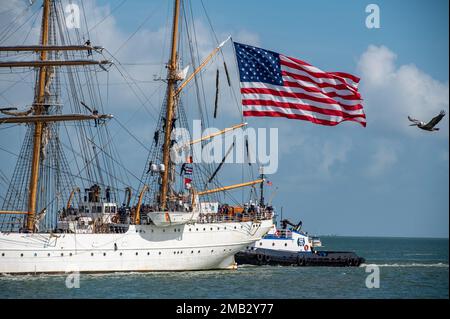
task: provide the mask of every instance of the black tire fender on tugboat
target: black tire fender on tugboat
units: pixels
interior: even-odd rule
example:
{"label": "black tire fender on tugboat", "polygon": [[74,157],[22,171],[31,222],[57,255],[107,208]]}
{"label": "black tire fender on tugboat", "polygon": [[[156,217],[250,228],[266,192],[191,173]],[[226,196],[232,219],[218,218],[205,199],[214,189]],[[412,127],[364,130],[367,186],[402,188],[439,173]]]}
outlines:
{"label": "black tire fender on tugboat", "polygon": [[297,259],[297,265],[300,266],[305,266],[306,262],[305,258],[302,256],[298,256]]}
{"label": "black tire fender on tugboat", "polygon": [[256,258],[259,264],[262,264],[263,260],[264,260],[264,256],[262,254],[258,254],[257,253]]}
{"label": "black tire fender on tugboat", "polygon": [[347,266],[351,266],[351,259],[349,258],[345,258],[344,261],[345,265]]}
{"label": "black tire fender on tugboat", "polygon": [[268,263],[271,261],[271,256],[269,255],[265,255],[264,258],[265,262]]}

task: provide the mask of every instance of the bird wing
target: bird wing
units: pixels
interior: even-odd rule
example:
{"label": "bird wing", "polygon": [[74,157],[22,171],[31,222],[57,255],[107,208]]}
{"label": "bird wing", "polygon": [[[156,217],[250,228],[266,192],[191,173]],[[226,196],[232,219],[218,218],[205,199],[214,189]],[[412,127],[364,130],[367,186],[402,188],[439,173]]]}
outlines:
{"label": "bird wing", "polygon": [[418,120],[413,118],[410,116],[408,116],[408,120],[414,123],[418,123],[419,121]]}
{"label": "bird wing", "polygon": [[425,128],[432,128],[440,122],[445,115],[445,111],[441,111],[440,114],[433,118],[430,122],[425,125]]}

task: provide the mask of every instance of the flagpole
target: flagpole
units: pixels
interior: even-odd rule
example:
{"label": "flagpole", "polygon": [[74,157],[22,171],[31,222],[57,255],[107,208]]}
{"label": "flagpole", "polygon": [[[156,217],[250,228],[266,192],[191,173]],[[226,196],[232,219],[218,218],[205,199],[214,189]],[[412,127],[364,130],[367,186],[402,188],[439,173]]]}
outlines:
{"label": "flagpole", "polygon": [[263,167],[260,167],[260,178],[262,181],[260,185],[260,205],[261,207],[264,206],[264,174]]}

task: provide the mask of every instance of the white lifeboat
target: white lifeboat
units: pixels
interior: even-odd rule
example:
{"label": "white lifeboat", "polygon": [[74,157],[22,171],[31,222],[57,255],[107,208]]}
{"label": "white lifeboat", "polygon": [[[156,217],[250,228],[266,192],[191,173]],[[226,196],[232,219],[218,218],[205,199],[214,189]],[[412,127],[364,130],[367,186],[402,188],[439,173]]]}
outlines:
{"label": "white lifeboat", "polygon": [[176,225],[180,225],[196,221],[199,213],[193,212],[166,212],[160,211],[162,212],[152,212],[148,214],[149,217],[154,224],[159,227],[166,227]]}

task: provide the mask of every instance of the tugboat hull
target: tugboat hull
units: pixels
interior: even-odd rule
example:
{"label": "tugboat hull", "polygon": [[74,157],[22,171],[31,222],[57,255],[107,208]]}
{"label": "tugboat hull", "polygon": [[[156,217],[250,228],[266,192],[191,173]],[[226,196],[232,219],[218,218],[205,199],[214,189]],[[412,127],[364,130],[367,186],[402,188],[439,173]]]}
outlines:
{"label": "tugboat hull", "polygon": [[364,263],[365,259],[356,255],[354,252],[337,252],[327,251],[305,252],[294,252],[259,248],[249,251],[241,251],[235,255],[235,259],[238,264],[267,265],[301,266],[319,266],[342,267],[357,267]]}

